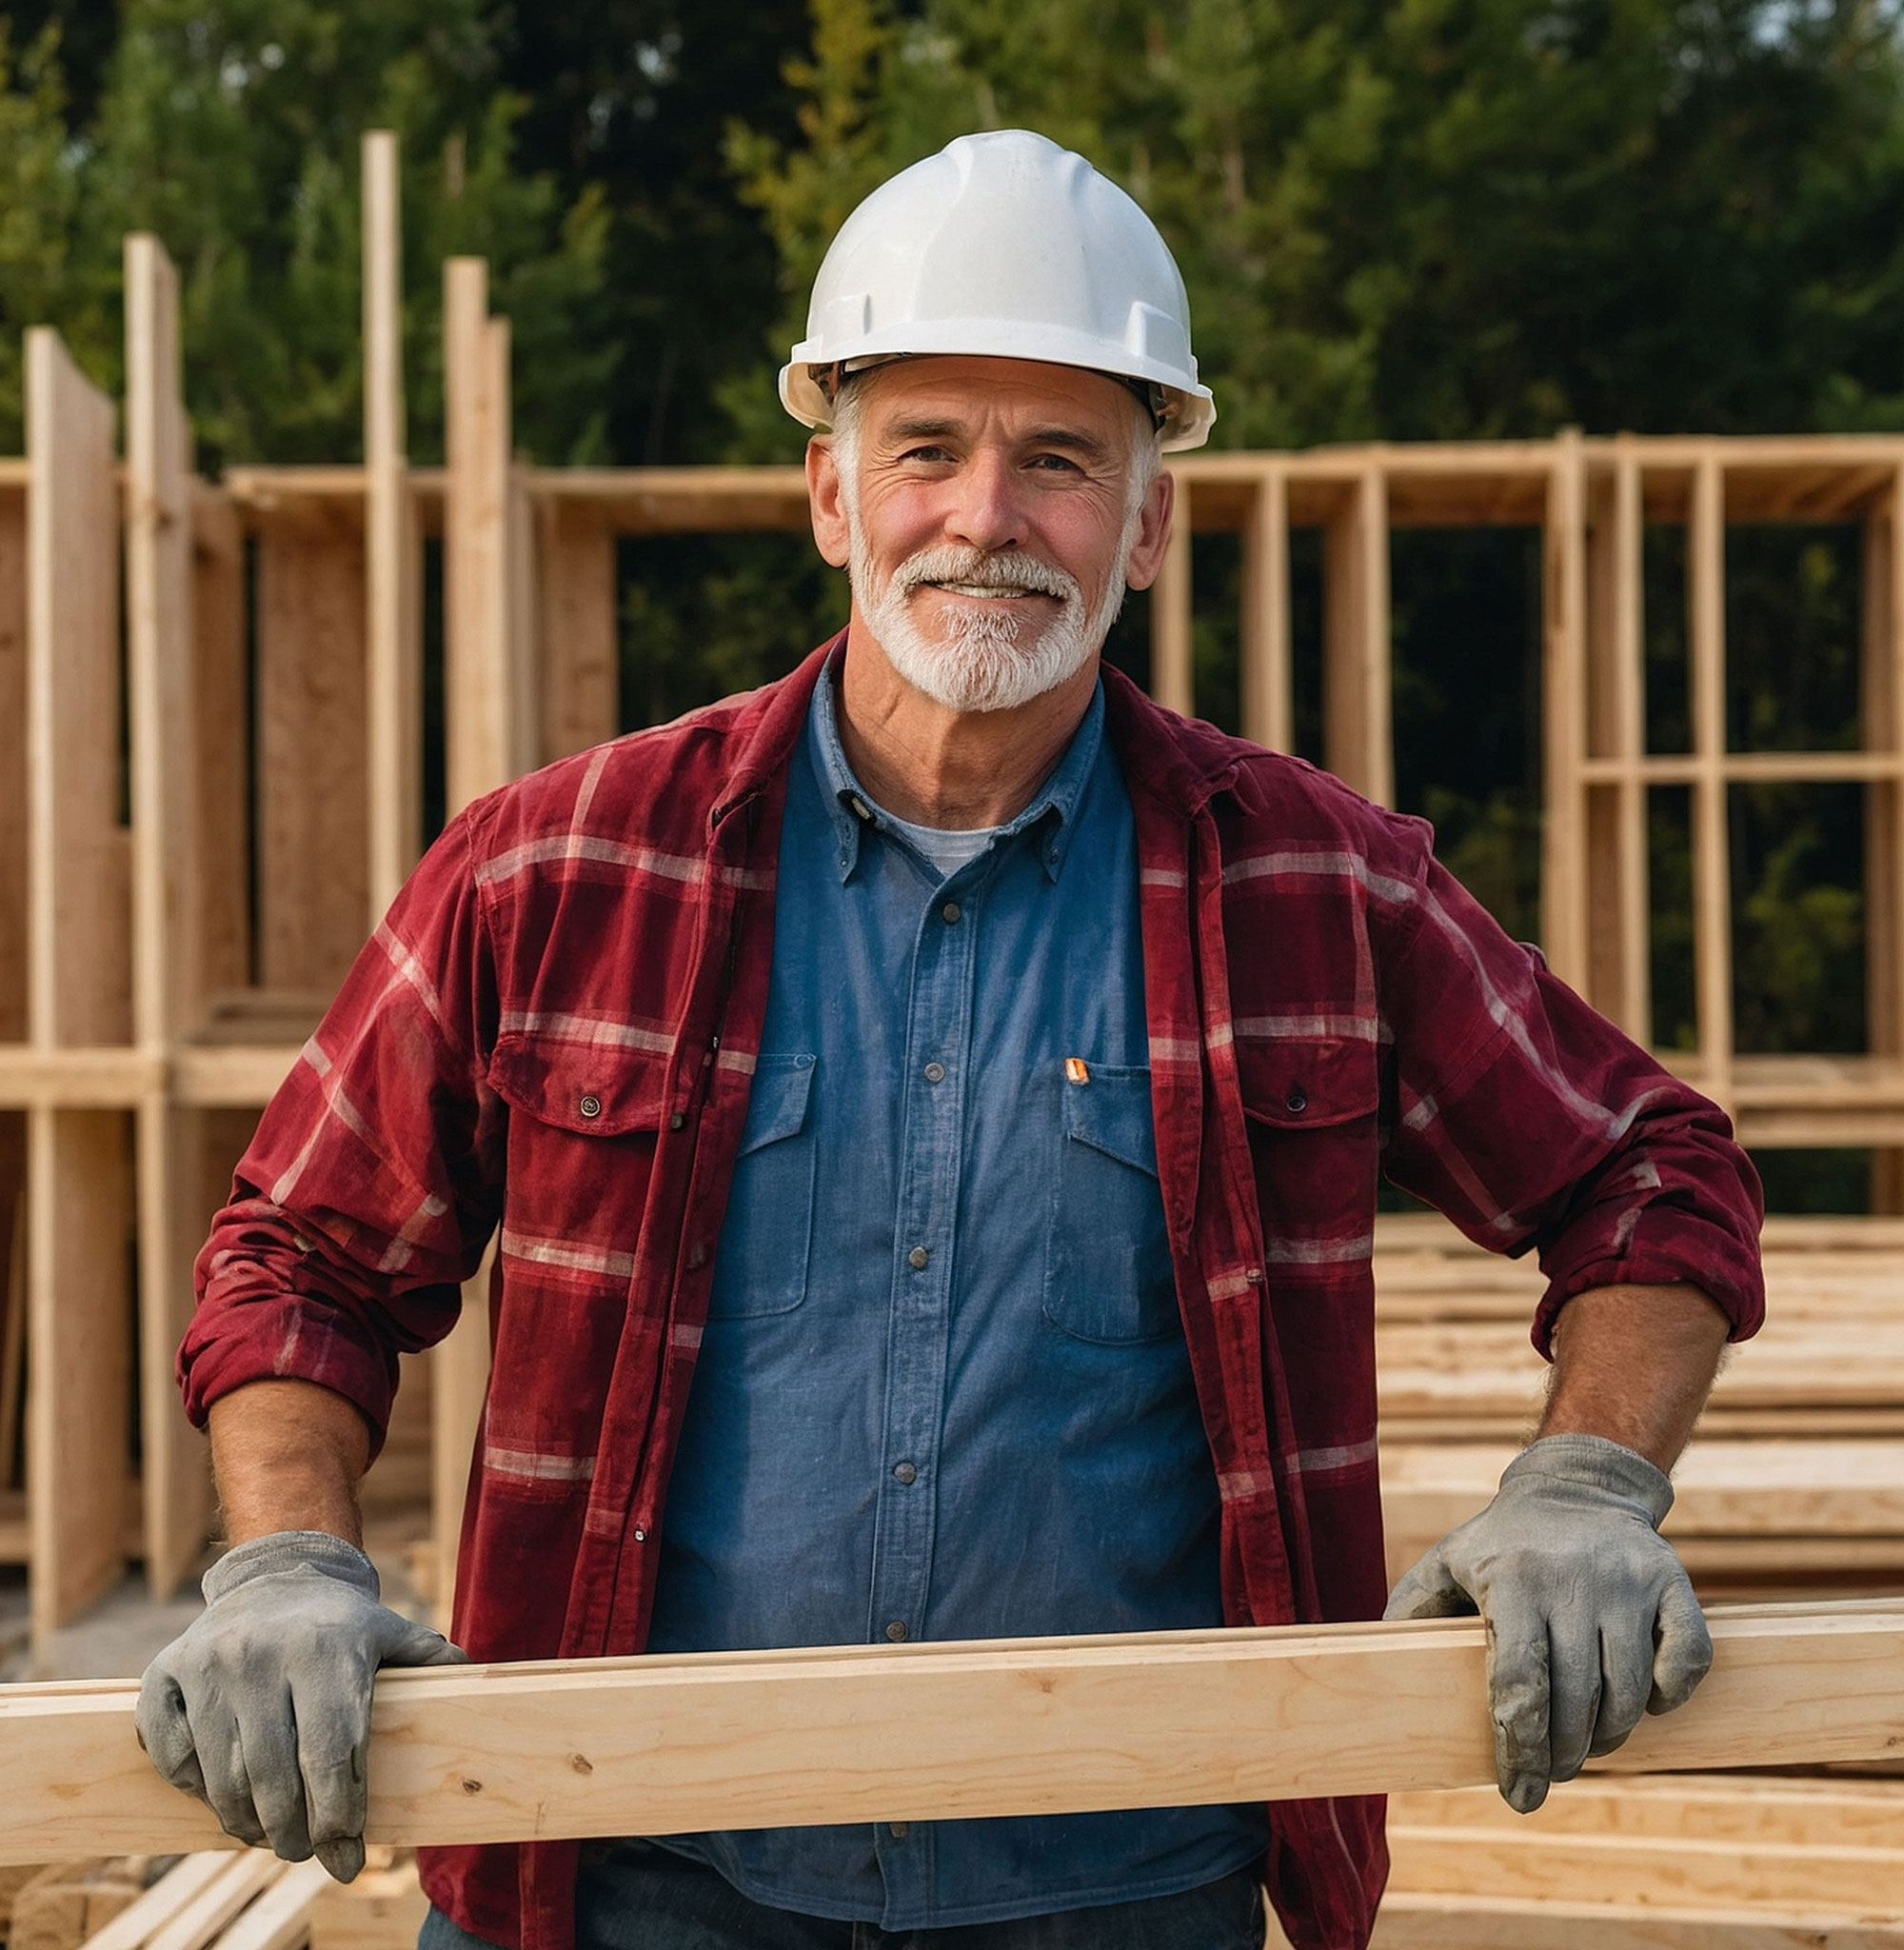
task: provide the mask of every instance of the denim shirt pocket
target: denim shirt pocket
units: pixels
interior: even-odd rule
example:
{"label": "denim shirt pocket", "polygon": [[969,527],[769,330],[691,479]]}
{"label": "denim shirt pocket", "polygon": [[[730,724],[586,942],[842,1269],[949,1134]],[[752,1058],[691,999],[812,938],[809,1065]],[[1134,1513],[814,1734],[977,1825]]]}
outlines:
{"label": "denim shirt pocket", "polygon": [[1113,1345],[1157,1341],[1181,1331],[1159,1184],[1149,1069],[1091,1065],[1083,1082],[1066,1078],[1060,1087],[1057,1157],[1043,1286],[1042,1313],[1053,1325],[1081,1341]]}
{"label": "denim shirt pocket", "polygon": [[709,1321],[764,1317],[793,1312],[805,1297],[814,1203],[817,1144],[807,1113],[817,1058],[808,1052],[758,1058],[717,1253],[708,1311]]}

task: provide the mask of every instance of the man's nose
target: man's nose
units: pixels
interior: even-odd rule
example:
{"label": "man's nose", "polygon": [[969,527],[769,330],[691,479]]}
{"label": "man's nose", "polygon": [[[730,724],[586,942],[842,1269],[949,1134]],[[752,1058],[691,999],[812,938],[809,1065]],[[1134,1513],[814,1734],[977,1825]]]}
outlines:
{"label": "man's nose", "polygon": [[946,538],[990,553],[1020,544],[1023,523],[1017,472],[1007,455],[982,452],[971,457],[957,477],[956,489],[946,515]]}

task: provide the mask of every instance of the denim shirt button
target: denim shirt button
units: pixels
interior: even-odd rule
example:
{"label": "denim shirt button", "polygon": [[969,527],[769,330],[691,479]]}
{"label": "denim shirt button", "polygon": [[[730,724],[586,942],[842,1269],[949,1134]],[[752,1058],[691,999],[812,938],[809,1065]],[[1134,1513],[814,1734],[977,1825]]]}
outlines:
{"label": "denim shirt button", "polygon": [[902,1461],[894,1466],[892,1474],[902,1484],[910,1485],[917,1480],[918,1471],[915,1464],[909,1461]]}
{"label": "denim shirt button", "polygon": [[897,1643],[904,1641],[908,1635],[908,1628],[903,1621],[895,1620],[888,1622],[884,1628],[884,1636],[889,1642]]}

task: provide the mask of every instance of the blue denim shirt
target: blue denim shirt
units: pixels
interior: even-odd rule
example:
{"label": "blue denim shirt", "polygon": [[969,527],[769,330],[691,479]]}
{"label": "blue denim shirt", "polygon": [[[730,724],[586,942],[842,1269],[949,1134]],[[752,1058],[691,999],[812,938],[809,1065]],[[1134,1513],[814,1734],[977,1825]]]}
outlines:
{"label": "blue denim shirt", "polygon": [[[976,858],[944,880],[856,784],[838,739],[831,678],[823,677],[791,774],[781,846],[769,1005],[691,1400],[667,1502],[650,1650],[680,1651],[1175,1629],[1220,1624],[1218,1496],[1174,1294],[1152,1130],[1133,812],[1104,733],[1101,691],[1036,800]],[[899,1930],[965,1924],[1178,1892],[1229,1874],[1266,1846],[1259,1806],[748,1831],[669,1839],[761,1903]]]}

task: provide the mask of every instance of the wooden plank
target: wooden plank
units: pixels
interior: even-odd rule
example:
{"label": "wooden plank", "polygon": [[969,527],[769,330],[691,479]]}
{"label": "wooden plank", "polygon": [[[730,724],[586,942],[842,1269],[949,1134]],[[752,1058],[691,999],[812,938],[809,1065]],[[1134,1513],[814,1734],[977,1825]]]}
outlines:
{"label": "wooden plank", "polygon": [[27,333],[27,418],[30,479],[28,500],[28,702],[30,1018],[35,1045],[124,1043],[130,1037],[129,921],[121,803],[118,492],[115,480],[114,407],[74,366],[55,332],[38,328]]}
{"label": "wooden plank", "polygon": [[387,1867],[367,1866],[350,1885],[333,1885],[322,1891],[312,1911],[310,1922],[311,1950],[413,1950],[429,1905],[420,1887],[415,1860]]}
{"label": "wooden plank", "polygon": [[486,267],[481,259],[450,259],[445,267],[446,411],[448,475],[445,549],[446,794],[451,813],[525,771],[534,762],[539,718],[524,714],[526,647],[519,634],[524,613],[518,527],[519,484],[512,479],[510,442],[509,337],[506,321],[487,316]]}
{"label": "wooden plank", "polygon": [[1369,1950],[1904,1950],[1904,1923],[1853,1919],[1832,1910],[1791,1914],[1761,1909],[1656,1904],[1619,1904],[1570,1899],[1517,1900],[1391,1891],[1378,1916]]}
{"label": "wooden plank", "polygon": [[365,477],[368,896],[371,912],[384,913],[418,858],[422,843],[422,770],[421,531],[407,476],[403,365],[400,182],[398,138],[389,130],[373,130],[363,137],[364,428]]}
{"label": "wooden plank", "polygon": [[[203,970],[196,850],[198,829],[190,571],[190,440],[183,401],[175,273],[156,237],[139,233],[126,240],[127,400],[127,616],[131,767],[134,1032],[149,1051],[162,1049],[202,1006]],[[148,1582],[155,1597],[168,1598],[199,1558],[210,1512],[209,1479],[203,1443],[180,1412],[171,1358],[189,1315],[200,1136],[192,1118],[155,1092],[137,1110],[138,1285],[142,1362],[139,1379]]]}
{"label": "wooden plank", "polygon": [[[1904,472],[1893,473],[1887,493],[1867,517],[1864,527],[1859,724],[1863,746],[1904,759]],[[1864,795],[1868,1045],[1875,1054],[1904,1057],[1904,780],[1873,783]],[[1904,1145],[1880,1148],[1874,1157],[1873,1207],[1878,1212],[1904,1213]]]}
{"label": "wooden plank", "polygon": [[534,504],[537,542],[542,729],[539,761],[545,764],[614,738],[619,728],[616,535],[611,524],[591,505],[547,498]]}
{"label": "wooden plank", "polygon": [[1151,692],[1157,703],[1186,717],[1194,714],[1194,642],[1191,543],[1192,489],[1180,476],[1177,482],[1177,501],[1173,526],[1160,571],[1150,592],[1150,627],[1152,664]]}
{"label": "wooden plank", "polygon": [[187,1855],[154,1882],[131,1905],[89,1940],[85,1950],[141,1950],[156,1930],[173,1919],[232,1867],[229,1841],[222,1848]]}
{"label": "wooden plank", "polygon": [[1240,706],[1243,736],[1270,749],[1286,753],[1294,748],[1287,486],[1282,468],[1270,463],[1262,468],[1242,530],[1242,561]]}
{"label": "wooden plank", "polygon": [[1542,1807],[1527,1817],[1513,1812],[1490,1788],[1411,1791],[1391,1798],[1390,1821],[1397,1825],[1497,1831],[1541,1838],[1553,1835],[1612,1836],[1650,1841],[1685,1840],[1736,1843],[1765,1842],[1788,1848],[1885,1847],[1904,1857],[1904,1782],[1894,1779],[1810,1778],[1771,1774],[1682,1774],[1637,1777],[1592,1772],[1554,1788]]}
{"label": "wooden plank", "polygon": [[1586,488],[1584,456],[1578,428],[1568,428],[1557,440],[1542,540],[1543,589],[1543,672],[1542,694],[1544,773],[1540,897],[1542,949],[1554,973],[1584,994],[1590,989],[1588,897],[1589,884],[1585,791],[1577,770],[1585,755],[1588,718],[1585,555]]}
{"label": "wooden plank", "polygon": [[1693,748],[1698,769],[1693,785],[1693,879],[1697,1049],[1702,1063],[1701,1089],[1730,1109],[1733,1055],[1733,967],[1727,810],[1723,561],[1725,488],[1718,453],[1707,448],[1696,461],[1688,532],[1688,573]]}
{"label": "wooden plank", "polygon": [[[446,797],[452,812],[528,768],[536,761],[540,718],[529,678],[533,590],[526,480],[511,463],[509,343],[506,322],[487,316],[486,266],[479,259],[450,259],[445,266],[445,351],[447,476],[445,541]],[[486,1269],[466,1287],[462,1318],[431,1356],[433,1526],[437,1548],[436,1603],[441,1617],[451,1612],[464,1493],[480,1424],[490,1360]]]}
{"label": "wooden plank", "polygon": [[230,1857],[223,1868],[196,1896],[156,1928],[147,1941],[146,1950],[203,1950],[248,1903],[273,1887],[286,1872],[287,1864],[263,1848],[247,1848]]}
{"label": "wooden plank", "polygon": [[1366,465],[1325,526],[1324,734],[1326,765],[1343,781],[1379,805],[1392,805],[1394,790],[1388,543],[1384,475],[1373,463]]}
{"label": "wooden plank", "polygon": [[228,494],[196,480],[192,485],[193,532],[191,608],[195,657],[193,686],[199,765],[196,834],[203,928],[202,984],[207,992],[247,985],[252,980],[251,838],[253,796],[246,546],[237,511]]}
{"label": "wooden plank", "polygon": [[164,1088],[168,1068],[162,1052],[121,1046],[43,1049],[29,1045],[0,1045],[0,1106],[20,1107],[133,1108],[147,1093]]}
{"label": "wooden plank", "polygon": [[[35,328],[27,338],[30,1017],[34,1047],[123,1043],[132,1030],[128,854],[120,821],[119,514],[112,402],[81,375],[53,331]],[[123,1572],[123,1501],[130,1415],[131,1304],[129,1258],[131,1190],[126,1122],[117,1112],[38,1107],[29,1112],[27,1263],[29,1402],[27,1461],[30,1626],[37,1658],[55,1630],[84,1613]]]}
{"label": "wooden plank", "polygon": [[129,1278],[132,1190],[126,1119],[116,1112],[41,1109],[30,1114],[28,1258],[29,1374],[27,1478],[30,1560],[30,1623],[36,1658],[46,1650],[52,1632],[83,1614],[118,1581],[124,1570],[124,1501],[131,1400],[131,1300]]}
{"label": "wooden plank", "polygon": [[26,491],[24,478],[12,485],[0,485],[0,1044],[22,1040],[28,1035],[28,673]]}
{"label": "wooden plank", "polygon": [[1616,1835],[1521,1834],[1465,1826],[1443,1829],[1391,1825],[1388,1836],[1395,1880],[1412,1892],[1539,1900],[1559,1890],[1593,1893],[1597,1900],[1640,1904],[1667,1902],[1681,1906],[1768,1907],[1789,1911],[1850,1909],[1854,1913],[1904,1916],[1904,1853],[1894,1847],[1782,1847],[1765,1839],[1747,1843],[1684,1839],[1655,1842]]}
{"label": "wooden plank", "polygon": [[450,1334],[430,1352],[431,1445],[430,1477],[432,1531],[436,1545],[433,1607],[437,1627],[448,1635],[454,1620],[457,1571],[467,1485],[482,1427],[491,1367],[491,1292],[496,1248],[493,1240],[475,1276],[463,1286],[460,1317]]}
{"label": "wooden plank", "polygon": [[[439,1843],[882,1820],[927,1820],[1477,1785],[1493,1780],[1482,1625],[1461,1621],[918,1646],[879,1646],[386,1672],[378,1680],[369,1770],[371,1841]],[[1642,1724],[1618,1758],[1625,1772],[1877,1760],[1896,1751],[1904,1720],[1904,1605],[1894,1602],[1714,1608],[1715,1669],[1686,1709]],[[215,1846],[213,1817],[157,1780],[132,1738],[133,1682],[0,1688],[0,1861],[102,1848]]]}
{"label": "wooden plank", "polygon": [[[218,1950],[289,1950],[312,1937],[314,1912],[333,1884],[322,1864],[313,1860],[285,1867],[276,1880],[231,1921],[216,1939]],[[413,1950],[417,1933],[412,1930],[407,1942],[392,1950]],[[426,1902],[415,1920],[419,1929],[427,1907]]]}
{"label": "wooden plank", "polygon": [[265,987],[335,989],[369,932],[365,548],[362,533],[347,527],[318,533],[271,526],[257,536],[257,686],[258,862],[257,979]]}

